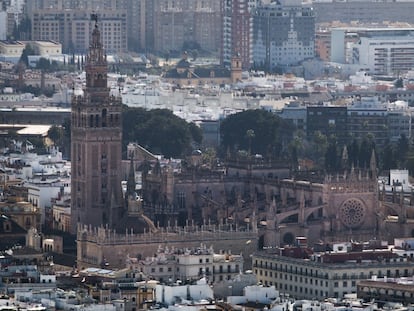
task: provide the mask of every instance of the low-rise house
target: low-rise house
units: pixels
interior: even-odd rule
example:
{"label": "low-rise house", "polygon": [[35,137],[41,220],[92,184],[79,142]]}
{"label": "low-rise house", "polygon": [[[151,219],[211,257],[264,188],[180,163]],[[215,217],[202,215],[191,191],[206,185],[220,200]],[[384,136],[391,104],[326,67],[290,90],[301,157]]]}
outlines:
{"label": "low-rise house", "polygon": [[244,292],[243,296],[231,296],[227,297],[227,303],[228,303],[234,306],[237,306],[245,310],[262,310],[269,307],[271,305],[279,298],[279,293],[274,286],[267,287],[260,285],[261,286],[256,285],[252,286],[248,286],[244,288]]}
{"label": "low-rise house", "polygon": [[134,272],[127,268],[126,269],[116,270],[92,268],[87,268],[79,272],[80,283],[88,289],[89,296],[100,303],[109,303],[118,300],[120,300],[127,304],[131,310],[135,308],[136,310],[141,309],[149,302],[154,301],[155,295],[155,287],[158,282],[152,281],[142,281],[141,275]]}
{"label": "low-rise house", "polygon": [[178,302],[188,301],[194,303],[194,301],[208,301],[214,298],[212,289],[207,283],[205,279],[200,279],[197,284],[191,285],[166,285],[160,284],[156,286],[156,293],[155,298],[157,303],[160,303],[168,305],[172,305]]}

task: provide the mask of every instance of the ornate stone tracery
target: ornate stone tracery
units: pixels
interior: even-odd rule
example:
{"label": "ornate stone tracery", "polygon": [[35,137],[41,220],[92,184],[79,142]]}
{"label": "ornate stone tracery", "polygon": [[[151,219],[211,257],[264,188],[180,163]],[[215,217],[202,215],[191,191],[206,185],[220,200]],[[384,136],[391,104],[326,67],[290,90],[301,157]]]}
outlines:
{"label": "ornate stone tracery", "polygon": [[364,203],[360,200],[356,198],[350,198],[343,202],[339,210],[339,215],[342,222],[346,227],[351,228],[355,228],[359,226],[363,223],[365,215],[365,207]]}

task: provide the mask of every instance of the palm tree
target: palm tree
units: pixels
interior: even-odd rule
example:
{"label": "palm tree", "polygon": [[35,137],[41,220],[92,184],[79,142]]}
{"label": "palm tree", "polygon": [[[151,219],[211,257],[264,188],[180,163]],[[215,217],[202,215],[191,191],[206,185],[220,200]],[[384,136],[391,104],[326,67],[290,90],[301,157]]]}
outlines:
{"label": "palm tree", "polygon": [[246,132],[246,137],[248,138],[249,146],[248,154],[250,157],[251,153],[251,144],[252,140],[255,136],[255,131],[252,129],[248,129]]}

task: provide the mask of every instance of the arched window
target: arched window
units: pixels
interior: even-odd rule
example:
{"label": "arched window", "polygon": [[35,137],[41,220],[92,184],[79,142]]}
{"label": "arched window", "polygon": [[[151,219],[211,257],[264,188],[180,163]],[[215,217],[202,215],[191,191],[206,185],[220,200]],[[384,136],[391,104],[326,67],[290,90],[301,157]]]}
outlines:
{"label": "arched window", "polygon": [[26,217],[26,219],[25,224],[26,228],[30,228],[31,225],[31,221],[30,217]]}
{"label": "arched window", "polygon": [[107,125],[107,109],[103,109],[102,112],[102,127],[106,127]]}

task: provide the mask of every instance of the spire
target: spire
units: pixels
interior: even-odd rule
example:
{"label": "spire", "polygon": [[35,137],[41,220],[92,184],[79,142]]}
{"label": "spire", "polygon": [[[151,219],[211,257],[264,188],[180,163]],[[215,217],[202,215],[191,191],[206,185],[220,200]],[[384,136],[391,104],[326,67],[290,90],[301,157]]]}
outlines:
{"label": "spire", "polygon": [[99,63],[106,62],[106,56],[104,55],[104,51],[103,46],[101,42],[101,36],[100,31],[98,25],[98,18],[97,14],[91,14],[91,20],[95,21],[94,30],[93,28],[92,36],[92,40],[90,44],[89,50],[88,61],[92,63]]}
{"label": "spire", "polygon": [[377,178],[377,169],[376,158],[375,149],[373,149],[372,152],[370,162],[370,168],[373,180]]}
{"label": "spire", "polygon": [[342,164],[342,168],[346,171],[348,168],[348,161],[349,159],[347,147],[345,144],[342,152],[342,156],[341,160]]}
{"label": "spire", "polygon": [[270,204],[269,214],[272,215],[276,215],[277,211],[276,201],[275,196],[273,196],[271,206]]}
{"label": "spire", "polygon": [[[107,60],[105,52],[103,45],[101,41],[101,34],[98,25],[98,19],[97,14],[91,14],[91,20],[95,21],[94,29],[93,29],[90,42],[88,54],[86,58],[85,68],[86,74],[86,86],[89,92],[94,92],[95,94],[104,91],[103,96],[108,96],[109,92],[109,89],[107,89]],[[98,96],[93,96],[94,99]],[[99,101],[98,97],[95,99]]]}

